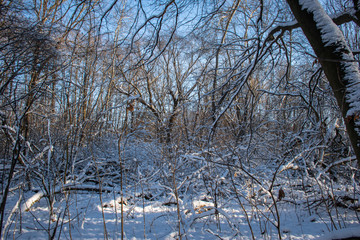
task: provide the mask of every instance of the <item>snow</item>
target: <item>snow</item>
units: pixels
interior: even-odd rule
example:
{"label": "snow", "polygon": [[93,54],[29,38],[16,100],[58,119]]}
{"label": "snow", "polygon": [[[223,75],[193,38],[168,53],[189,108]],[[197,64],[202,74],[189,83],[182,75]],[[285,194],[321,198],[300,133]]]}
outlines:
{"label": "snow", "polygon": [[306,10],[309,12],[313,13],[314,16],[314,20],[317,22],[317,26],[320,30],[322,34],[322,38],[324,43],[328,46],[333,44],[339,42],[339,41],[346,42],[341,31],[332,20],[328,14],[325,11],[321,5],[317,0],[316,1],[312,0],[299,0],[301,7],[302,5],[302,10]]}
{"label": "snow", "polygon": [[[115,140],[115,146],[105,143],[97,149],[101,154],[95,152],[97,143],[77,155],[71,156],[71,171],[59,171],[66,168],[64,158],[52,155],[61,150],[52,145],[49,120],[49,146],[45,146],[33,159],[39,163],[27,171],[34,171],[35,178],[31,187],[25,186],[28,179],[16,171],[6,206],[3,239],[11,239],[118,239],[122,238],[121,227],[123,223],[125,239],[179,239],[178,231],[184,239],[294,239],[323,239],[346,238],[360,235],[359,203],[360,199],[359,184],[354,175],[358,173],[354,166],[354,158],[348,153],[342,158],[335,156],[326,162],[319,158],[321,150],[328,148],[329,144],[320,135],[318,143],[303,144],[296,152],[293,148],[287,149],[288,144],[269,144],[278,140],[266,139],[268,146],[264,147],[263,141],[251,150],[251,144],[245,141],[239,146],[229,144],[228,152],[220,147],[214,151],[201,149],[191,146],[185,148],[174,146],[174,156],[170,156],[165,147],[159,148],[153,143],[134,144],[128,135],[125,143],[119,149]],[[340,31],[335,26],[317,1],[301,0],[303,7],[313,12],[327,47],[335,43],[345,41]],[[349,116],[360,113],[360,92],[358,88],[359,72],[350,51],[341,53],[346,61],[341,64],[348,73],[345,80],[350,81],[352,87],[348,88],[350,107]],[[139,95],[128,97],[124,102],[109,109],[123,107],[126,103],[136,100],[141,100]],[[254,64],[238,82],[242,86],[253,72]],[[271,132],[267,130],[252,133],[250,142],[263,137],[263,133]],[[272,154],[269,148],[284,149],[285,154]],[[230,98],[232,102],[240,91],[240,86]],[[15,133],[14,129],[4,125],[3,129]],[[4,160],[4,170],[9,169],[8,162]],[[37,168],[43,161],[47,168]],[[124,162],[124,169],[119,164],[119,159]],[[338,170],[333,174],[329,174],[332,169]],[[226,114],[224,108],[219,115]],[[114,154],[114,149],[119,151],[118,155]],[[330,151],[322,154],[333,155]],[[283,190],[284,196],[278,197]],[[334,132],[333,128],[327,136]]]}
{"label": "snow", "polygon": [[32,206],[41,199],[44,195],[44,193],[43,192],[39,192],[35,194],[26,201],[23,205],[21,209],[26,210],[24,211],[29,211]]}
{"label": "snow", "polygon": [[[345,76],[344,80],[350,82],[350,88],[346,88],[349,94],[347,98],[347,100],[350,104],[350,108],[348,111],[347,116],[356,116],[355,118],[359,117],[360,111],[360,74],[358,68],[355,63],[351,62],[344,62],[342,63],[344,70],[345,68],[348,74]],[[350,52],[349,55],[351,54]]]}
{"label": "snow", "polygon": [[[110,192],[102,192],[101,197],[98,192],[81,191],[80,189],[97,188],[93,185],[77,186],[80,191],[67,192],[67,197],[58,198],[54,206],[54,212],[51,217],[46,197],[39,192],[32,195],[31,191],[25,193],[26,202],[21,208],[21,218],[15,217],[11,224],[7,224],[7,237],[13,236],[23,239],[47,239],[49,234],[56,228],[56,223],[59,223],[57,233],[61,239],[104,239],[121,239],[121,197],[119,193]],[[273,203],[267,194],[260,195],[250,201],[243,201],[243,210],[235,198],[219,200],[218,208],[220,224],[215,216],[216,207],[204,190],[186,197],[184,195],[180,204],[182,233],[189,239],[252,239],[251,230],[256,239],[278,239],[278,233],[275,226],[279,221],[274,215]],[[360,236],[360,227],[357,213],[353,210],[338,208],[332,210],[330,215],[324,207],[309,209],[306,205],[311,199],[306,200],[301,192],[295,189],[290,189],[288,184],[284,182],[281,185],[287,195],[283,200],[277,203],[280,219],[280,228],[283,239],[329,239],[353,236]],[[178,216],[175,204],[164,204],[172,201],[171,194],[166,194],[155,199],[143,199],[140,194],[127,189],[126,202],[123,206],[124,212],[124,219],[125,239],[151,239],[177,239],[177,226]],[[9,199],[9,210],[13,211],[19,205],[18,194],[13,194]],[[245,217],[244,210],[248,213],[249,220]],[[154,194],[159,188],[149,191]]]}
{"label": "snow", "polygon": [[334,231],[323,236],[317,239],[320,240],[327,240],[338,239],[342,239],[354,237],[359,237],[360,235],[360,224],[359,226],[350,228],[342,229]]}
{"label": "snow", "polygon": [[[110,143],[99,145],[100,157],[88,162],[82,160],[77,162],[77,178],[69,178],[66,184],[59,183],[49,189],[53,194],[53,203],[49,204],[49,197],[43,185],[34,186],[33,190],[22,190],[18,188],[11,191],[6,207],[4,239],[48,239],[53,233],[56,239],[121,239],[121,208],[123,208],[125,239],[178,239],[178,220],[180,215],[182,239],[252,239],[252,233],[255,239],[278,239],[280,233],[283,239],[315,239],[332,235],[327,234],[348,234],[347,230],[337,231],[343,229],[352,229],[358,227],[360,222],[358,213],[359,183],[333,183],[330,193],[324,175],[328,175],[326,169],[321,171],[321,175],[317,180],[315,171],[313,179],[304,180],[296,174],[302,171],[302,167],[295,169],[291,166],[301,165],[301,156],[316,150],[311,148],[278,165],[262,164],[231,170],[226,167],[211,168],[211,164],[205,162],[204,151],[187,152],[177,158],[180,163],[176,180],[179,199],[179,216],[175,196],[171,183],[171,172],[167,172],[168,161],[159,161],[154,165],[156,159],[162,159],[156,144],[140,143],[128,143],[123,160],[130,164],[125,180],[122,197],[118,176],[118,170],[113,164],[117,157],[112,151],[116,148]],[[335,196],[354,196],[353,202],[349,202],[348,207],[336,207],[327,200],[328,194]],[[99,175],[103,176],[102,184],[87,181],[91,178],[96,179],[98,175],[92,172],[93,167],[89,163],[96,164]],[[336,162],[332,168],[345,164],[351,166],[353,158],[344,158]],[[281,187],[286,195],[279,202],[277,194]],[[214,190],[217,194],[217,202],[215,205]],[[231,158],[231,154],[224,154],[225,158]],[[233,180],[236,184],[236,189],[231,185]],[[273,183],[274,173],[278,173]],[[212,154],[209,149],[206,155]],[[210,175],[216,170],[216,175]],[[214,161],[221,161],[215,157]]]}

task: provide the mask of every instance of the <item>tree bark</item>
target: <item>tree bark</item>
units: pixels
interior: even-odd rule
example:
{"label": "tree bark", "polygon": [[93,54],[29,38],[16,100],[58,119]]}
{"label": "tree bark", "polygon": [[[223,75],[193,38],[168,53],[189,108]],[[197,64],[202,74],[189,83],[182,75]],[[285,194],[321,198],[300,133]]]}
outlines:
{"label": "tree bark", "polygon": [[317,0],[286,0],[304,33],[312,47],[317,57],[330,84],[345,121],[347,132],[349,137],[360,168],[360,124],[359,119],[360,113],[358,105],[360,105],[360,77],[359,68],[349,47],[341,31],[326,13],[320,4]]}

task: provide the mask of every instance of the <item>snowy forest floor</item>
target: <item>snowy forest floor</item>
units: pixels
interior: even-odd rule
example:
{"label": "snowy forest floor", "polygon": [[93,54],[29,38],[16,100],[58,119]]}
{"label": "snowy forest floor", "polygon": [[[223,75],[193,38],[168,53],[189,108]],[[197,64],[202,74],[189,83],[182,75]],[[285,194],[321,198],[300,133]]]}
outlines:
{"label": "snowy forest floor", "polygon": [[[22,239],[47,239],[51,236],[61,239],[121,239],[121,195],[114,192],[92,192],[80,190],[56,194],[56,202],[53,206],[53,212],[51,216],[47,198],[43,197],[38,201],[39,194],[30,191],[24,193],[24,197],[28,200],[19,205],[20,210],[7,225],[7,238]],[[273,203],[266,203],[266,197],[256,203],[243,202],[244,211],[236,199],[222,199],[218,204],[218,219],[216,215],[213,202],[208,199],[206,195],[199,193],[198,195],[188,196],[180,201],[182,239],[252,239],[252,233],[256,239],[279,239],[279,233],[276,227],[277,223],[277,218]],[[283,239],[316,239],[338,229],[345,229],[345,234],[352,233],[356,228],[356,234],[360,234],[359,212],[339,206],[333,206],[318,199],[303,199],[296,197],[297,191],[291,190],[289,186],[283,186],[284,192],[290,194],[276,203],[280,221],[280,232]],[[129,192],[123,207],[125,239],[178,239],[178,220],[177,209],[173,198],[166,194],[155,196],[156,189],[149,190],[145,195],[138,192]],[[15,193],[9,199],[8,209],[12,209],[19,200],[19,195]],[[247,221],[245,211],[248,216]]]}
{"label": "snowy forest floor", "polygon": [[129,143],[122,148],[123,174],[120,173],[115,143],[108,142],[103,145],[88,147],[82,151],[73,162],[72,173],[68,173],[65,182],[61,170],[63,160],[49,168],[34,164],[32,170],[33,176],[27,180],[24,170],[19,167],[16,172],[6,205],[3,235],[4,239],[121,239],[122,215],[123,219],[124,239],[181,239],[201,239],[281,239],[338,239],[342,237],[360,236],[360,196],[356,164],[352,156],[324,166],[314,164],[313,158],[303,156],[310,151],[307,149],[281,161],[270,160],[241,162],[242,148],[238,148],[239,152],[215,154],[209,151],[195,152],[174,151],[174,155],[167,155],[153,144],[141,142]]}

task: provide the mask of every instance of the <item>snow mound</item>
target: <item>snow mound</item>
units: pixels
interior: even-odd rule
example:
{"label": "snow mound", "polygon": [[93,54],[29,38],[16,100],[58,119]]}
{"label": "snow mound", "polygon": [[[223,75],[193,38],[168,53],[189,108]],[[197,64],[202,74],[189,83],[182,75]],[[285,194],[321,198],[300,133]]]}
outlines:
{"label": "snow mound", "polygon": [[327,234],[317,239],[320,240],[328,240],[343,239],[356,238],[360,239],[360,224],[358,227],[346,228],[334,231]]}

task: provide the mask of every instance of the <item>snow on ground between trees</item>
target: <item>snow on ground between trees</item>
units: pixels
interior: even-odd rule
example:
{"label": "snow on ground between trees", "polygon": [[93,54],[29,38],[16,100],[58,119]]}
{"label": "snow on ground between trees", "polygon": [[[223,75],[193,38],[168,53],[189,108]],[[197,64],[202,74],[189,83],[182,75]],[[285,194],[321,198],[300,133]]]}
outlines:
{"label": "snow on ground between trees", "polygon": [[[89,192],[90,184],[84,187],[78,186],[76,191],[65,191],[57,193],[55,205],[53,205],[54,213],[50,217],[48,203],[46,197],[38,198],[42,193],[24,192],[24,198],[32,204],[26,208],[22,205],[21,209],[8,227],[7,238],[13,237],[23,239],[47,239],[58,223],[56,235],[61,239],[121,239],[121,220],[120,216],[121,202],[120,193],[107,188],[101,194],[101,199],[98,191]],[[251,230],[256,239],[279,239],[276,227],[277,221],[275,214],[274,203],[269,195],[264,193],[263,189],[248,182],[249,187],[239,188],[239,195],[249,199],[242,198],[243,210],[234,196],[218,200],[219,223],[216,217],[213,199],[204,189],[181,195],[180,207],[181,211],[181,231],[184,239],[212,239],[252,239]],[[295,180],[286,183],[283,178],[274,188],[275,196],[280,188],[284,191],[284,196],[276,201],[280,220],[280,229],[283,239],[336,239],[352,236],[360,236],[359,216],[357,211],[341,206],[332,206],[328,200],[306,191],[317,191],[315,187],[301,186],[300,181]],[[126,190],[124,198],[124,219],[125,239],[177,239],[177,217],[176,206],[172,193],[158,183],[153,182],[146,186],[143,190],[131,188]],[[339,196],[349,195],[349,190],[340,185],[334,185],[334,195]],[[8,210],[12,208],[17,202],[19,195],[15,192],[9,200]],[[245,218],[244,209],[248,215],[249,221]],[[97,186],[93,185],[95,191]]]}

